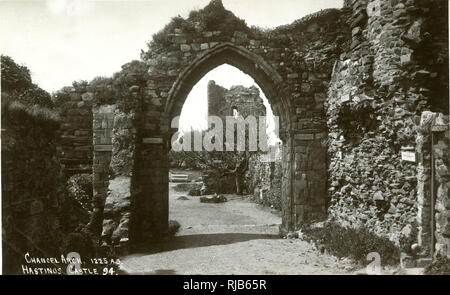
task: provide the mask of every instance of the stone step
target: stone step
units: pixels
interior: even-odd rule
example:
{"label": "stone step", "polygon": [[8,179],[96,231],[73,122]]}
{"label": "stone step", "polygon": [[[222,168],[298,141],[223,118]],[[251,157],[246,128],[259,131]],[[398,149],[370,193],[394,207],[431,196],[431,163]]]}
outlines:
{"label": "stone step", "polygon": [[188,182],[188,175],[184,174],[175,174],[169,173],[169,181],[172,182]]}

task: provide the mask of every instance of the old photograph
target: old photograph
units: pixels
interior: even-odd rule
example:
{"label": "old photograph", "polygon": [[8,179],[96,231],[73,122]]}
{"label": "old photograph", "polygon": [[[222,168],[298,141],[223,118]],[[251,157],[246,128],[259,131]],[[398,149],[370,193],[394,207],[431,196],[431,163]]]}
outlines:
{"label": "old photograph", "polygon": [[[1,275],[232,275],[326,275],[450,275],[450,187],[448,23],[448,0],[431,0],[58,0],[0,1],[1,105]],[[220,282],[185,279],[179,290],[268,290],[266,280]]]}

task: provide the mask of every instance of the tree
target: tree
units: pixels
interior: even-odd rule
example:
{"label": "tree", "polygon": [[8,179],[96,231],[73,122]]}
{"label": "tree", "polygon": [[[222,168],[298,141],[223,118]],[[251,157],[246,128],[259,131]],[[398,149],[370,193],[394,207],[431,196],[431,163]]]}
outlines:
{"label": "tree", "polygon": [[[222,151],[208,151],[204,150],[198,151],[194,151],[194,141],[190,139],[191,145],[189,149],[184,144],[185,149],[181,151],[179,146],[176,147],[177,152],[171,151],[172,154],[176,154],[176,158],[195,163],[196,168],[212,171],[217,179],[217,181],[224,180],[229,177],[234,177],[234,192],[239,195],[243,193],[245,185],[244,180],[244,175],[248,168],[248,165],[251,155],[258,152],[251,152],[247,150],[243,151],[237,151],[237,139],[235,142],[233,151],[226,151],[226,146],[224,142]],[[190,137],[195,137],[195,136],[203,138],[207,131],[194,131],[184,133],[178,142],[173,143],[173,145],[179,144],[183,145],[183,141]],[[248,132],[246,132],[246,142],[248,145]],[[219,190],[220,185],[214,190]],[[217,193],[221,193],[221,191],[214,191]],[[199,133],[196,136],[195,133]],[[227,189],[232,189],[228,187]]]}
{"label": "tree", "polygon": [[1,88],[3,93],[7,93],[9,95],[3,95],[2,98],[4,102],[13,100],[18,101],[27,106],[38,105],[43,107],[52,108],[53,104],[50,94],[32,82],[30,71],[27,67],[16,63],[10,56],[1,55]]}
{"label": "tree", "polygon": [[11,57],[5,55],[1,55],[1,85],[2,91],[11,93],[11,92],[15,91],[20,93],[32,87],[32,81],[29,69],[25,66],[18,65]]}

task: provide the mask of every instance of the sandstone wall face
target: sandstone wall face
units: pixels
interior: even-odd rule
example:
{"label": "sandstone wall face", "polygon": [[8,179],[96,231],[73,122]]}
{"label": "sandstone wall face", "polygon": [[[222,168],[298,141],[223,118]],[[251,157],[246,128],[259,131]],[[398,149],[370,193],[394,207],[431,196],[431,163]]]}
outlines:
{"label": "sandstone wall face", "polygon": [[335,64],[326,103],[329,134],[328,138],[329,174],[329,185],[328,192],[331,199],[328,210],[329,215],[341,224],[368,227],[378,234],[388,236],[394,241],[401,244],[402,239],[414,238],[414,230],[423,219],[416,217],[423,213],[418,204],[427,200],[418,200],[416,192],[418,186],[416,174],[420,169],[419,162],[402,159],[402,153],[416,150],[416,127],[422,112],[428,109],[448,110],[448,93],[442,81],[449,78],[445,68],[447,47],[442,43],[443,33],[436,30],[435,26],[445,29],[447,5],[445,1],[345,1],[345,8],[351,10],[351,16],[348,21],[352,34],[350,45]]}
{"label": "sandstone wall face", "polygon": [[65,174],[69,177],[74,174],[83,173],[92,173],[93,149],[93,136],[92,123],[93,119],[92,110],[92,101],[95,95],[85,86],[77,85],[77,87],[66,87],[60,90],[56,96],[57,101],[56,105],[62,122],[59,132],[58,151],[61,164],[63,165]]}

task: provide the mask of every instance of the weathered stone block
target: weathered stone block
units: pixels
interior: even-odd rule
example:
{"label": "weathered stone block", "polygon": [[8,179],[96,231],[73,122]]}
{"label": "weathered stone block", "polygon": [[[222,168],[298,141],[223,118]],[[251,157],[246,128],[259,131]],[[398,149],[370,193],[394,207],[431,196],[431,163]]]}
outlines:
{"label": "weathered stone block", "polygon": [[187,52],[191,50],[191,46],[186,44],[181,44],[180,46],[180,50],[183,52]]}
{"label": "weathered stone block", "polygon": [[202,50],[206,50],[209,49],[209,44],[207,43],[203,43],[200,45],[200,49]]}

